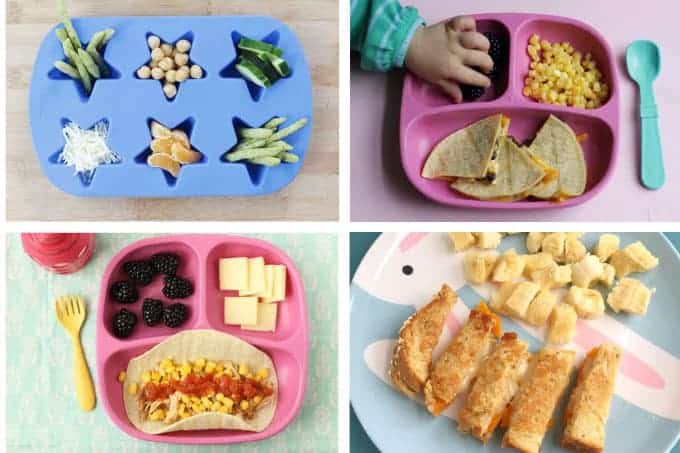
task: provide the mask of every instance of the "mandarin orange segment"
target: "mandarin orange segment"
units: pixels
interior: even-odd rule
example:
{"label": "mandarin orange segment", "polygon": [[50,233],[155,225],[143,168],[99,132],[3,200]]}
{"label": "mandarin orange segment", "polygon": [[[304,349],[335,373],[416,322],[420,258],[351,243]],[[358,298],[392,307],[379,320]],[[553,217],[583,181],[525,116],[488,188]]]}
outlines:
{"label": "mandarin orange segment", "polygon": [[172,156],[174,160],[181,164],[189,164],[197,162],[201,157],[201,153],[192,150],[183,145],[183,144],[176,141],[172,146]]}
{"label": "mandarin orange segment", "polygon": [[158,138],[167,137],[171,135],[171,131],[168,128],[161,124],[156,121],[152,121],[150,129],[151,129],[151,133],[154,138]]}
{"label": "mandarin orange segment", "polygon": [[161,138],[157,138],[152,141],[150,147],[153,153],[171,154],[174,141],[173,137],[165,137]]}
{"label": "mandarin orange segment", "polygon": [[155,153],[148,156],[147,164],[153,167],[160,168],[170,173],[173,177],[178,178],[181,166],[168,154],[160,153]]}
{"label": "mandarin orange segment", "polygon": [[190,148],[191,148],[190,142],[187,134],[183,131],[179,129],[176,129],[171,132],[172,137],[176,141],[182,143],[185,147]]}

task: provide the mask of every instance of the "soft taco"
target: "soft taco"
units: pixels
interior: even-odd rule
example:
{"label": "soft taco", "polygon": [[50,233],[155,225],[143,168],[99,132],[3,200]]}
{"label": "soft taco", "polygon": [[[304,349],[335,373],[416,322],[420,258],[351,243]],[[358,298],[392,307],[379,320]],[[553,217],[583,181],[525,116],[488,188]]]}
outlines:
{"label": "soft taco", "polygon": [[504,136],[499,139],[498,154],[498,170],[496,181],[492,184],[477,179],[463,178],[457,179],[451,184],[452,188],[464,194],[478,199],[512,201],[526,197],[528,192],[537,184],[550,177],[555,172],[538,160],[533,158],[525,148],[519,146],[510,138]]}
{"label": "soft taco", "polygon": [[129,362],[124,385],[124,406],[130,422],[140,431],[151,434],[158,434],[176,431],[216,429],[229,429],[261,432],[272,422],[277,402],[278,383],[273,363],[267,354],[251,345],[233,336],[212,330],[191,330],[174,335]]}
{"label": "soft taco", "polygon": [[476,178],[493,180],[495,175],[495,162],[499,140],[502,136],[506,135],[510,120],[499,113],[482,119],[446,137],[434,147],[425,164],[421,174],[426,179]]}
{"label": "soft taco", "polygon": [[559,174],[558,178],[548,181],[544,181],[531,190],[530,195],[543,199],[556,199],[567,198],[581,195],[585,190],[587,177],[585,160],[582,148],[573,130],[565,123],[551,114],[539,131],[529,147],[530,152],[551,167],[555,168]]}

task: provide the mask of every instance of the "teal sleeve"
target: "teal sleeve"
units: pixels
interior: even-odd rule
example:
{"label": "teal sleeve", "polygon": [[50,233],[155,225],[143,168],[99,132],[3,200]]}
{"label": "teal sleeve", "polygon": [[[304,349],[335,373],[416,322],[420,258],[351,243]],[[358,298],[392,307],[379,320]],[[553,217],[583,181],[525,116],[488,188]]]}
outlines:
{"label": "teal sleeve", "polygon": [[351,50],[361,52],[361,67],[366,70],[385,71],[403,66],[410,42],[417,28],[425,23],[415,7],[404,7],[396,0],[351,0]]}

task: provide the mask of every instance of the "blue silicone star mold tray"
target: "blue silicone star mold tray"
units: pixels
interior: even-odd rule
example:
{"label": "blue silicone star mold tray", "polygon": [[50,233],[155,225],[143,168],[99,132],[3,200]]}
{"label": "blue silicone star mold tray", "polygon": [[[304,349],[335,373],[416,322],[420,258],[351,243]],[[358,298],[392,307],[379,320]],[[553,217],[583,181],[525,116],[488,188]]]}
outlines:
{"label": "blue silicone star mold tray", "polygon": [[[42,42],[34,67],[30,96],[30,116],[34,146],[44,172],[55,186],[70,194],[88,197],[161,197],[262,195],[278,191],[290,183],[297,175],[304,161],[312,131],[312,88],[310,74],[300,42],[287,26],[273,18],[248,16],[221,17],[103,17],[74,19],[74,26],[83,39],[104,28],[114,28],[116,33],[106,47],[103,57],[112,70],[110,77],[97,80],[89,97],[76,82],[54,70],[53,63],[64,58],[61,46],[52,29]],[[310,118],[306,127],[285,139],[301,159],[298,163],[267,167],[238,162],[228,162],[223,157],[238,141],[235,129],[241,125],[260,126],[276,116],[288,117],[282,128],[302,117]],[[157,81],[138,79],[136,70],[150,59],[147,38],[151,33],[171,42],[182,37],[191,37],[190,59],[204,69],[204,78],[182,82],[174,99],[167,99]],[[87,129],[101,120],[108,123],[108,146],[121,158],[117,164],[99,166],[90,178],[82,178],[58,159],[58,152],[64,145],[62,130],[65,118]],[[241,36],[266,41],[281,48],[292,72],[291,76],[280,80],[267,90],[259,88],[241,78],[233,67],[237,58],[236,45]],[[179,177],[173,178],[160,169],[149,166],[143,161],[151,142],[149,127],[151,121],[183,129],[190,135],[192,148],[203,153],[199,162],[182,166]]]}

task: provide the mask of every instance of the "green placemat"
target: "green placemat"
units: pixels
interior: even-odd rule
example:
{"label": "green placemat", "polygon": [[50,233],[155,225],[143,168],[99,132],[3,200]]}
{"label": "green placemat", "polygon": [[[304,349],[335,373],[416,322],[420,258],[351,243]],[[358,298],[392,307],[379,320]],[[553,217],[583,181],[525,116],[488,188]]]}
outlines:
{"label": "green placemat", "polygon": [[[225,452],[225,446],[192,447],[145,442],[129,437],[112,424],[99,401],[94,412],[84,413],[78,409],[73,388],[71,347],[66,334],[55,319],[52,299],[57,295],[75,293],[87,296],[88,318],[82,330],[82,342],[96,383],[95,356],[95,311],[101,276],[108,261],[125,245],[147,236],[137,234],[97,235],[97,250],[91,262],[75,275],[61,276],[42,270],[24,254],[18,235],[7,235],[7,452],[122,452]],[[337,399],[338,379],[337,356],[337,240],[335,235],[298,234],[294,235],[252,235],[278,245],[294,260],[303,277],[306,292],[310,332],[308,384],[303,406],[297,417],[286,430],[269,440],[229,447],[229,452],[329,452],[337,450]]]}

